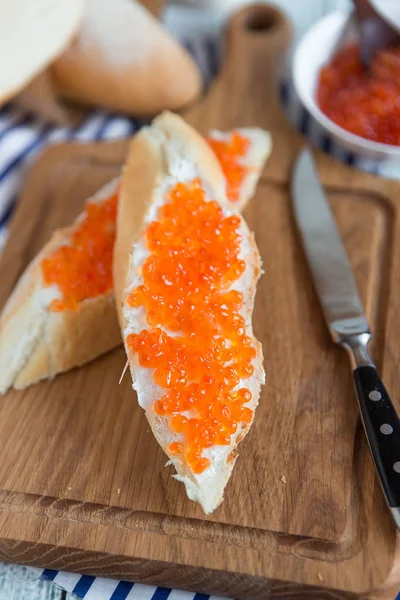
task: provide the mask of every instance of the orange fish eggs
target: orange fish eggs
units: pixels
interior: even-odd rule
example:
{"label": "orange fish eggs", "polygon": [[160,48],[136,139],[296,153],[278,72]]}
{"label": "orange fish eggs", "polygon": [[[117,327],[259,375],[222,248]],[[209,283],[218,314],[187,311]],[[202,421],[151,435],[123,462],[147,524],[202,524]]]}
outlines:
{"label": "orange fish eggs", "polygon": [[207,200],[200,181],[195,180],[189,184],[177,183],[167,196],[167,201],[159,211],[158,218],[147,227],[145,238],[149,254],[141,269],[143,283],[134,289],[126,302],[133,308],[144,307],[149,329],[144,329],[138,334],[129,334],[126,339],[129,350],[135,352],[140,366],[153,369],[153,380],[166,391],[154,405],[155,413],[168,419],[172,432],[179,434],[181,440],[170,444],[170,455],[182,457],[195,473],[202,473],[211,462],[202,452],[215,445],[228,446],[238,428],[250,424],[254,413],[246,404],[252,400],[251,392],[243,387],[238,388],[242,380],[250,377],[254,373],[253,361],[256,356],[252,338],[245,334],[245,322],[240,312],[244,301],[242,293],[231,288],[244,272],[246,265],[240,257],[241,235],[239,229],[241,219],[237,216],[225,216],[218,203]]}
{"label": "orange fish eggs", "polygon": [[[63,297],[53,300],[49,308],[54,311],[77,310],[81,301],[106,293],[112,289],[112,255],[115,238],[115,225],[117,205],[116,193],[103,203],[87,202],[82,221],[72,236],[71,243],[63,245],[53,252],[49,258],[43,259],[41,265],[43,278],[45,286],[57,285]],[[249,139],[234,131],[226,142],[209,138],[208,141],[219,161],[227,181],[228,198],[233,202],[238,201],[240,189],[248,169],[239,164],[239,159],[245,155],[250,145]],[[148,237],[155,244],[169,244],[167,239],[158,239],[157,233],[160,223],[154,222],[152,231],[149,227]],[[237,261],[226,275],[226,281],[240,273],[244,265]],[[132,303],[141,305],[139,289],[136,296],[132,295]],[[157,322],[157,316],[149,310],[151,323]],[[221,235],[226,235],[230,223],[226,223]],[[231,217],[230,228],[235,227],[235,217]],[[164,207],[165,211],[174,211],[173,207]],[[204,272],[203,277],[208,277]],[[151,263],[148,268],[152,268]]]}
{"label": "orange fish eggs", "polygon": [[115,194],[102,203],[87,202],[82,220],[71,236],[70,243],[60,246],[49,257],[42,260],[41,265],[43,279],[46,286],[57,285],[63,297],[52,301],[49,308],[54,311],[77,310],[81,301],[109,292],[113,288],[112,271],[112,256],[115,237],[115,227],[117,204],[117,194]]}
{"label": "orange fish eggs", "polygon": [[227,193],[228,199],[232,202],[237,202],[239,199],[241,187],[249,169],[240,163],[240,159],[244,157],[250,148],[250,143],[249,139],[245,137],[235,130],[227,139],[222,139],[208,138],[207,141],[217,157],[227,181]]}

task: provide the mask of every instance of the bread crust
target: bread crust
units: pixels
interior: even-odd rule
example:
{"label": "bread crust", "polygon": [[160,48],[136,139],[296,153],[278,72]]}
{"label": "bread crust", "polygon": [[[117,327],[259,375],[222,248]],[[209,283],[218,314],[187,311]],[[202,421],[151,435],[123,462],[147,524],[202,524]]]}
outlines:
{"label": "bread crust", "polygon": [[[87,363],[121,344],[121,337],[115,309],[113,294],[109,293],[82,302],[77,311],[64,311],[60,313],[51,313],[44,325],[44,331],[28,361],[15,378],[14,383],[14,389],[22,389],[42,379],[51,378],[58,374]],[[96,338],[92,335],[96,331]]]}
{"label": "bread crust", "polygon": [[[178,117],[171,119],[165,114],[150,128],[144,128],[132,143],[123,173],[118,209],[117,226],[117,237],[114,256],[114,276],[117,304],[124,342],[130,326],[129,313],[130,309],[126,302],[133,279],[137,273],[133,259],[135,248],[142,236],[149,207],[170,183],[174,153],[179,149],[179,155],[197,166],[202,180],[210,189],[211,195],[227,207],[229,203],[224,193],[220,194],[222,171],[211,149],[207,144],[199,143],[198,135]],[[212,466],[200,475],[195,475],[182,460],[169,454],[168,447],[178,437],[169,428],[167,418],[154,413],[152,402],[140,401],[140,404],[145,408],[148,421],[158,442],[169,457],[177,472],[176,478],[184,483],[189,498],[200,503],[206,513],[212,512],[222,500],[225,486],[230,476],[237,457],[237,447],[251,425],[240,427],[237,434],[233,436],[230,446],[221,447],[220,456],[212,460]],[[252,332],[251,321],[256,284],[261,270],[260,257],[253,237],[242,218],[241,227],[249,248],[246,258],[251,276],[247,290],[242,290],[246,297],[244,312],[248,335],[252,336],[256,353],[254,362],[255,374],[248,380],[253,399],[246,405],[254,410],[257,406],[261,385],[264,380],[263,360],[261,344],[255,340]],[[139,368],[136,356],[126,347],[134,388],[138,390]]]}
{"label": "bread crust", "polygon": [[[48,309],[50,289],[43,286],[40,263],[42,259],[68,240],[79,222],[79,216],[73,226],[55,232],[50,240],[28,266],[5,306],[0,317],[0,393],[5,393],[9,387],[21,389],[40,380],[50,377],[85,363],[121,344],[121,337],[117,319],[113,292],[82,301],[76,311],[64,311],[57,313]],[[114,179],[89,200],[101,202],[117,190],[118,181]]]}
{"label": "bread crust", "polygon": [[87,8],[81,30],[65,53],[54,62],[51,68],[59,93],[66,98],[85,104],[99,106],[136,116],[152,116],[166,109],[179,110],[194,100],[200,92],[202,84],[199,70],[188,52],[176,42],[157,20],[140,4],[131,0],[115,0],[111,3],[100,0],[88,0]]}

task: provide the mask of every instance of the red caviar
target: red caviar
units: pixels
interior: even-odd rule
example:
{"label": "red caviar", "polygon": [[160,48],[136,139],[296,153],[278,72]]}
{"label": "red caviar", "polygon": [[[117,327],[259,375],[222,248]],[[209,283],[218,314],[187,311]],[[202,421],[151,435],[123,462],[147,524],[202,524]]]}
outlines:
{"label": "red caviar", "polygon": [[115,194],[102,203],[88,202],[85,207],[82,219],[78,227],[73,233],[69,244],[65,244],[56,249],[50,257],[42,260],[41,265],[43,279],[46,286],[57,285],[62,294],[62,298],[53,300],[49,308],[54,311],[76,310],[82,301],[105,293],[111,290],[113,286],[112,273],[112,256],[115,237],[115,229],[117,202],[117,194]]}
{"label": "red caviar", "polygon": [[135,288],[128,298],[128,305],[135,308],[144,307],[149,329],[144,329],[138,334],[129,334],[126,339],[129,349],[136,353],[140,366],[153,369],[153,380],[166,391],[161,399],[155,402],[154,409],[157,414],[168,417],[172,431],[181,435],[181,441],[171,443],[170,454],[183,457],[194,473],[202,473],[211,463],[202,453],[205,449],[215,445],[229,445],[240,424],[249,424],[252,419],[252,410],[245,405],[252,399],[251,392],[244,388],[237,389],[241,379],[249,378],[255,372],[252,363],[256,355],[252,339],[245,334],[244,321],[240,311],[243,306],[243,294],[231,288],[244,272],[245,264],[240,255],[241,236],[239,230],[240,220],[239,216],[224,216],[222,209],[216,201],[207,201],[200,181],[196,179],[189,184],[177,183],[167,195],[167,201],[159,211],[157,219],[149,225],[145,234],[146,245],[150,253],[141,269],[143,283]]}
{"label": "red caviar", "polygon": [[[112,289],[112,254],[115,237],[115,225],[117,205],[117,194],[102,203],[90,202],[86,204],[83,219],[78,228],[72,235],[71,244],[66,244],[57,249],[50,257],[43,260],[41,264],[43,277],[45,285],[57,285],[62,294],[62,298],[53,300],[49,308],[54,311],[77,310],[81,301],[106,293]],[[238,159],[246,154],[250,144],[249,140],[237,132],[233,132],[228,141],[220,141],[209,138],[208,142],[219,160],[227,181],[228,198],[233,202],[238,200],[241,185],[248,169],[239,164]]]}
{"label": "red caviar", "polygon": [[229,138],[224,140],[220,140],[213,138],[208,138],[207,141],[216,155],[219,161],[227,181],[227,193],[228,199],[232,202],[236,202],[239,200],[240,190],[244,179],[247,174],[249,169],[240,163],[240,158],[244,157],[249,149],[250,143],[249,139],[243,136],[238,131],[233,131]]}
{"label": "red caviar", "polygon": [[351,45],[340,50],[331,62],[322,68],[319,77],[317,93],[317,102],[322,111],[335,123],[350,132],[370,140],[395,145],[400,145],[400,47],[393,48],[378,52],[367,71],[361,63],[358,45]]}

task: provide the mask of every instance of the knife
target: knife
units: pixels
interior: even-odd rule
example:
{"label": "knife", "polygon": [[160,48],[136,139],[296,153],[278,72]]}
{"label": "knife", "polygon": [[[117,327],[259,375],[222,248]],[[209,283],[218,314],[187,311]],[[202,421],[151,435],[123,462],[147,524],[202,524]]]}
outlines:
{"label": "knife", "polygon": [[307,147],[300,151],[295,164],[292,177],[292,198],[295,217],[318,297],[333,341],[346,349],[351,360],[356,391],[363,425],[377,473],[386,499],[398,529],[400,529],[400,420],[367,349],[371,334],[348,259],[329,204],[319,180],[312,153]]}

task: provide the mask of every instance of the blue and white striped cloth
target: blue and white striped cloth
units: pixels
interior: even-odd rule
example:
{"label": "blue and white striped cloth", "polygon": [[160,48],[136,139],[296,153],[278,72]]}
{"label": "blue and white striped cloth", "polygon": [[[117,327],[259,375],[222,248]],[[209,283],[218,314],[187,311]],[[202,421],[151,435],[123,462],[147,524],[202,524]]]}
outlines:
{"label": "blue and white striped cloth", "polygon": [[[24,177],[35,158],[46,148],[53,144],[66,141],[87,142],[98,140],[104,141],[125,138],[136,132],[144,122],[102,110],[96,110],[89,113],[77,127],[69,128],[53,127],[30,114],[24,113],[11,102],[0,109],[0,251],[4,245],[6,237],[8,223],[15,207]],[[201,71],[206,82],[210,82],[217,70],[218,66],[219,47],[214,40],[207,38],[201,40],[192,40],[184,44],[190,52],[195,55]]]}
{"label": "blue and white striped cloth", "polygon": [[185,592],[180,590],[173,590],[163,587],[159,587],[123,581],[119,581],[98,577],[79,575],[46,569],[40,575],[42,579],[52,581],[61,588],[76,596],[85,600],[200,600],[228,600],[215,596],[210,596],[206,594]]}
{"label": "blue and white striped cloth", "polygon": [[[68,141],[86,142],[96,140],[109,140],[128,137],[144,123],[102,110],[93,111],[76,127],[72,129],[52,127],[31,115],[25,114],[11,103],[0,110],[0,249],[4,245],[8,223],[18,199],[18,195],[25,175],[35,157],[45,148],[57,142]],[[218,600],[205,594],[196,594],[164,588],[113,580],[97,577],[67,573],[55,570],[30,568],[30,573],[37,579],[49,580],[77,597],[87,600],[167,600]],[[282,98],[289,116],[310,139],[312,143],[331,153],[339,159],[355,166],[380,173],[381,165],[361,160],[339,147],[324,134],[300,105],[290,84],[286,83],[282,87]],[[210,81],[218,68],[219,48],[213,39],[193,40],[186,46],[191,50],[199,64],[206,81]]]}
{"label": "blue and white striped cloth", "polygon": [[[68,141],[85,142],[96,140],[110,140],[128,137],[140,128],[143,122],[102,110],[96,110],[89,113],[78,126],[71,128],[53,127],[29,114],[24,113],[11,103],[0,109],[0,250],[4,244],[9,220],[15,207],[24,177],[35,157],[45,148],[58,142]],[[289,117],[310,140],[312,144],[333,155],[338,159],[356,167],[384,176],[400,178],[400,168],[366,159],[362,159],[347,151],[328,137],[321,128],[301,105],[289,80],[283,83],[281,96]],[[218,69],[219,48],[213,39],[192,40],[185,44],[195,57],[206,81],[210,82]]]}

